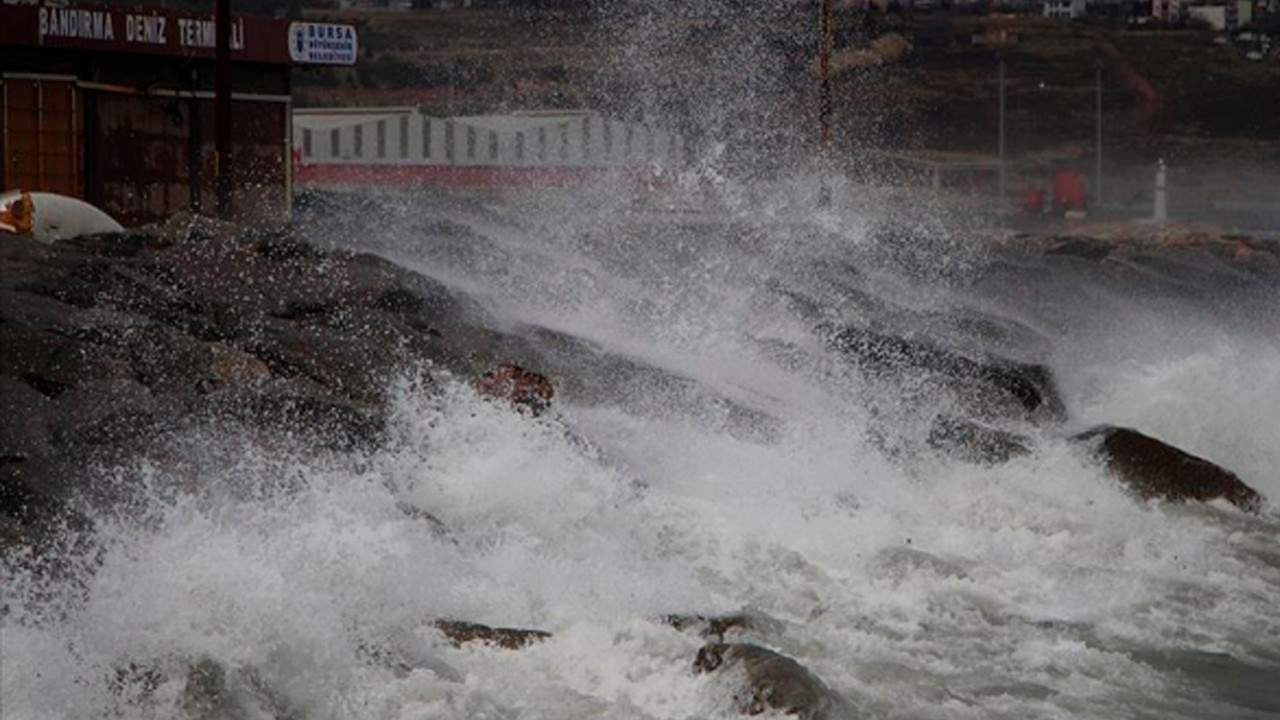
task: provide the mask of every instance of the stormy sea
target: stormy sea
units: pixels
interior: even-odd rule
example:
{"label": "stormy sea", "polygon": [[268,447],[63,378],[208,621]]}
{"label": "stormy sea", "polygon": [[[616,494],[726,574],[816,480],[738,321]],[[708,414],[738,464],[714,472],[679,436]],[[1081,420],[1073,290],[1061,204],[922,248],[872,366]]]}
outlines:
{"label": "stormy sea", "polygon": [[[980,239],[962,224],[924,211],[890,211],[840,185],[831,208],[815,209],[816,181],[806,176],[761,190],[722,185],[713,205],[580,192],[488,200],[393,194],[319,199],[297,232],[320,250],[366,253],[422,276],[476,307],[488,327],[531,348],[520,360],[555,388],[545,412],[526,412],[482,393],[460,369],[426,361],[386,381],[387,408],[377,442],[344,449],[206,424],[165,435],[163,462],[144,452],[93,468],[95,482],[126,501],[95,504],[93,492],[76,496],[75,510],[94,524],[91,549],[68,547],[56,573],[13,550],[3,564],[2,716],[6,719],[125,718],[259,719],[722,718],[753,714],[823,718],[1280,719],[1280,285],[1276,268],[1177,245],[1121,254],[1077,242],[1045,247]],[[1148,498],[1118,478],[1086,431],[1101,426],[1127,427],[1233,472],[1262,503]]]}

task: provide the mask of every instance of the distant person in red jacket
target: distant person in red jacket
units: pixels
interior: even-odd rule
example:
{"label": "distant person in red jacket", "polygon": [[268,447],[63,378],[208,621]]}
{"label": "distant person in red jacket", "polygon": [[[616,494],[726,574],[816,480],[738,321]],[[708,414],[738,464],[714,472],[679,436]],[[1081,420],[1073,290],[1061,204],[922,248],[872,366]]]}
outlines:
{"label": "distant person in red jacket", "polygon": [[1044,212],[1045,193],[1043,189],[1035,186],[1030,186],[1024,192],[1022,198],[1021,209],[1024,214],[1034,216],[1039,216]]}
{"label": "distant person in red jacket", "polygon": [[1079,171],[1067,166],[1059,166],[1055,171],[1053,181],[1053,196],[1057,214],[1063,214],[1070,211],[1084,211],[1086,203],[1086,192],[1084,179]]}

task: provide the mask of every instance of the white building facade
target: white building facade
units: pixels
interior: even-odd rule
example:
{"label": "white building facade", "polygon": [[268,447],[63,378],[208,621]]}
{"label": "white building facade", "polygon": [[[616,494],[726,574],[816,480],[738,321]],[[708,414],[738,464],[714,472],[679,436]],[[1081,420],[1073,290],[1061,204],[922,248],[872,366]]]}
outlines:
{"label": "white building facade", "polygon": [[432,117],[409,107],[341,109],[295,109],[293,115],[293,144],[295,156],[303,164],[340,165],[416,165],[512,168],[677,168],[684,163],[686,151],[682,137],[642,125],[609,119],[593,112],[534,112],[499,115],[449,117]]}
{"label": "white building facade", "polygon": [[1043,16],[1047,18],[1060,19],[1077,19],[1085,15],[1086,7],[1086,0],[1045,0],[1043,6]]}

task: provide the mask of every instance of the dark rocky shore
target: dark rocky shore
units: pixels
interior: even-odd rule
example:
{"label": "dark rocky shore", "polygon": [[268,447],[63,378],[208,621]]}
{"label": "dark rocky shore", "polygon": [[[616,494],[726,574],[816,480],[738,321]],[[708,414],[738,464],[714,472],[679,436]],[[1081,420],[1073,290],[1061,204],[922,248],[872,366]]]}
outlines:
{"label": "dark rocky shore", "polygon": [[[415,375],[428,390],[437,371],[448,371],[485,394],[510,399],[533,417],[562,394],[587,402],[612,380],[638,377],[647,385],[662,372],[598,352],[585,343],[536,328],[517,335],[503,331],[473,302],[439,283],[371,255],[319,250],[282,233],[187,232],[92,236],[50,245],[7,237],[0,239],[0,343],[0,409],[5,416],[0,446],[0,560],[40,563],[62,551],[69,537],[88,542],[94,529],[84,508],[112,499],[94,495],[97,474],[141,451],[161,451],[167,439],[190,428],[229,426],[268,440],[281,436],[339,453],[371,448],[381,443],[391,379]],[[934,450],[969,463],[998,463],[1033,451],[1033,441],[1017,431],[1031,424],[1055,429],[1065,413],[1049,368],[1002,358],[975,356],[920,339],[853,326],[829,329],[829,343],[863,373],[887,381],[908,373],[931,375],[965,399],[969,416],[938,418],[928,440]],[[1072,437],[1141,500],[1193,501],[1224,500],[1252,512],[1264,500],[1230,471],[1129,428],[1102,427]],[[711,642],[691,662],[698,673],[737,667],[748,686],[732,695],[742,713],[778,711],[823,718],[840,701],[802,665],[761,645],[726,641],[726,634],[748,633],[748,639],[767,645],[767,631],[749,635],[760,619],[675,616],[662,620],[678,629],[698,630]],[[541,631],[479,626],[457,618],[436,625],[453,644],[478,642],[514,651],[549,637]],[[1039,249],[1092,264],[1124,258],[1117,267],[1135,266],[1133,247],[1067,237]],[[1274,248],[1250,241],[1228,252],[1214,243],[1212,257],[1276,266]],[[192,693],[217,694],[216,671],[195,664],[187,684]],[[681,378],[662,377],[656,387],[681,386]]]}
{"label": "dark rocky shore", "polygon": [[160,446],[175,433],[199,425],[232,425],[266,435],[283,434],[336,451],[366,448],[378,443],[390,378],[431,367],[474,378],[500,360],[528,361],[531,353],[519,340],[488,329],[484,314],[473,304],[429,280],[370,255],[319,251],[281,234],[250,234],[233,237],[188,232],[173,236],[157,234],[104,235],[45,245],[7,237],[0,244],[4,270],[0,280],[0,404],[6,417],[0,448],[3,475],[0,535],[5,546],[40,537],[65,518],[60,514],[100,469],[141,450]]}

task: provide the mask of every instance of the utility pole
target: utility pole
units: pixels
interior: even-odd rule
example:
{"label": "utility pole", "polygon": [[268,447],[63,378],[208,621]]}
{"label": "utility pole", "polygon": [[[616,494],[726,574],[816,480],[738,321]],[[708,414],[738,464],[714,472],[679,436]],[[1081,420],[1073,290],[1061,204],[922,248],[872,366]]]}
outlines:
{"label": "utility pole", "polygon": [[1160,159],[1158,163],[1155,184],[1153,215],[1153,220],[1158,223],[1162,223],[1167,222],[1168,218],[1167,199],[1167,169],[1164,160]]}
{"label": "utility pole", "polygon": [[819,131],[818,138],[820,183],[819,207],[828,208],[831,203],[831,194],[827,174],[830,168],[832,97],[830,67],[833,44],[831,20],[832,0],[820,0],[818,41],[819,47],[819,68],[818,109]]}
{"label": "utility pole", "polygon": [[1099,59],[1095,64],[1096,72],[1096,151],[1095,174],[1095,204],[1100,209],[1103,202],[1102,165],[1103,160],[1102,137],[1102,63]]}
{"label": "utility pole", "polygon": [[229,220],[232,214],[234,190],[232,176],[231,89],[231,27],[230,0],[216,0],[215,15],[215,159],[214,166],[217,212],[219,217]]}
{"label": "utility pole", "polygon": [[1006,196],[1006,139],[1005,134],[1006,82],[1006,54],[1003,47],[999,53],[998,95],[999,93],[998,146],[999,163],[998,174],[998,200],[1003,206]]}

